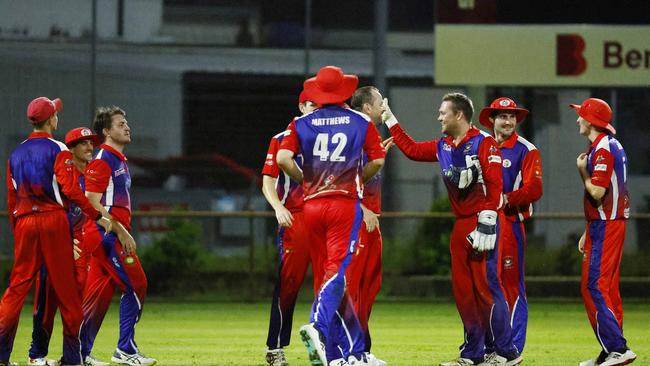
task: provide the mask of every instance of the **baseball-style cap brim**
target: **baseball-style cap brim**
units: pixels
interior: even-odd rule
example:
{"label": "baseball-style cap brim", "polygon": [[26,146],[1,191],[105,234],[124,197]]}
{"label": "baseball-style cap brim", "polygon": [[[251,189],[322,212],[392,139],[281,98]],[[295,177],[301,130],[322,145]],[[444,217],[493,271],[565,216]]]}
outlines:
{"label": "baseball-style cap brim", "polygon": [[520,108],[501,108],[485,107],[480,111],[479,116],[479,122],[486,127],[493,129],[494,125],[490,118],[493,112],[498,111],[515,114],[517,123],[519,123],[524,120],[529,113],[528,109]]}
{"label": "baseball-style cap brim", "polygon": [[42,123],[50,118],[57,112],[61,111],[63,108],[63,101],[59,98],[52,100],[46,97],[38,97],[31,101],[28,106],[27,112],[27,116],[33,125],[34,124]]}
{"label": "baseball-style cap brim", "polygon": [[591,124],[599,127],[604,128],[609,131],[612,135],[616,135],[616,129],[612,126],[610,122],[601,119],[593,115],[586,115],[583,111],[581,105],[575,104],[569,104],[569,106],[575,110],[578,115]]}

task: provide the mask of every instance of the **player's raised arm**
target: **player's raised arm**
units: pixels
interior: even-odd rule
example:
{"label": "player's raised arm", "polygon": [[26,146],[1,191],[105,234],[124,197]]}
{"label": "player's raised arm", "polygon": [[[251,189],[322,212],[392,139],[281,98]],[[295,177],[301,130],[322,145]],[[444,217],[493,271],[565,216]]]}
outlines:
{"label": "player's raised arm", "polygon": [[401,127],[397,119],[393,114],[388,104],[388,99],[384,97],[384,105],[385,111],[382,115],[382,119],[388,128],[393,138],[392,142],[410,159],[416,161],[427,161],[434,162],[438,161],[436,148],[437,142],[436,140],[421,142],[417,142],[410,137]]}

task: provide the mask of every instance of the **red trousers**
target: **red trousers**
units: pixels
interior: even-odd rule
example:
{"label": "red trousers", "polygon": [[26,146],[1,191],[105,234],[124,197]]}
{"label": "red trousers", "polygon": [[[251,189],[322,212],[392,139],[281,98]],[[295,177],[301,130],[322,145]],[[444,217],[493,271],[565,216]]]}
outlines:
{"label": "red trousers", "polygon": [[290,344],[293,315],[297,297],[303,282],[310,263],[312,263],[312,270],[314,275],[313,288],[314,296],[316,296],[322,282],[323,274],[321,263],[315,246],[311,245],[307,229],[305,225],[302,211],[292,212],[293,218],[293,223],[291,227],[279,227],[277,240],[279,255],[279,277],[274,292],[270,315],[269,329],[267,339],[267,348],[272,349],[282,348]]}
{"label": "red trousers", "polygon": [[79,334],[82,317],[81,301],[74,275],[74,270],[72,242],[66,213],[63,209],[54,211],[33,214],[20,217],[16,220],[14,231],[15,242],[14,247],[15,262],[11,274],[10,283],[0,303],[0,362],[9,360],[22,306],[27,295],[36,277],[43,266],[45,266],[59,302],[63,325],[63,350],[62,363],[67,364],[81,364]]}
{"label": "red trousers", "polygon": [[358,315],[362,330],[365,334],[366,338],[366,351],[369,352],[371,347],[371,339],[368,325],[371,312],[375,299],[381,287],[382,279],[382,237],[379,227],[370,233],[363,222],[360,234],[359,244],[346,274],[347,280],[347,290]]}
{"label": "red trousers", "polygon": [[[38,358],[44,358],[48,353],[50,340],[53,330],[54,320],[59,303],[51,281],[48,277],[47,271],[43,266],[36,280],[36,288],[34,298],[32,343],[29,352],[29,357],[33,359]],[[82,296],[89,269],[91,253],[85,250],[82,242],[77,245],[81,250],[81,256],[74,261],[75,269],[75,275],[78,292]]]}
{"label": "red trousers", "polygon": [[87,248],[97,247],[93,243],[101,243],[93,253],[83,298],[83,307],[84,323],[81,330],[82,352],[84,357],[90,354],[96,337],[112,299],[116,286],[123,292],[120,301],[120,334],[117,347],[124,352],[131,354],[138,352],[137,345],[135,341],[135,325],[140,319],[147,288],[147,279],[137,255],[128,256],[124,252],[121,244],[113,232],[104,236],[103,231],[90,229],[85,231],[85,242]]}
{"label": "red trousers", "polygon": [[626,340],[623,335],[623,309],[619,286],[620,266],[625,236],[625,220],[594,220],[588,222],[587,227],[582,268],[582,278],[581,291],[588,317],[595,334],[603,350],[608,353],[613,351],[624,352],[627,348]]}
{"label": "red trousers", "polygon": [[498,354],[504,355],[516,351],[512,341],[508,307],[500,281],[500,268],[501,254],[500,249],[501,225],[506,217],[500,212],[498,223],[497,236],[495,249],[487,252],[478,252],[473,249],[467,237],[477,226],[477,216],[457,218],[451,234],[450,242],[452,280],[452,288],[456,304],[464,326],[465,338],[461,350],[461,358],[482,359],[485,353],[486,336],[489,337],[488,342]]}

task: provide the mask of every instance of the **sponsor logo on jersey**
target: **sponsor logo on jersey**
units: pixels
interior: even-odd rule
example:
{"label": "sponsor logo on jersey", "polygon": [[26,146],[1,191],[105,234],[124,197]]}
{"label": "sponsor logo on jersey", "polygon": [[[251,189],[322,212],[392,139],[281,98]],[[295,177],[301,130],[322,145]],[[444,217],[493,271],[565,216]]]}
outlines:
{"label": "sponsor logo on jersey", "polygon": [[596,158],[596,163],[599,163],[605,160],[604,156],[600,155]]}
{"label": "sponsor logo on jersey", "polygon": [[508,168],[511,166],[511,161],[508,159],[503,159],[503,164],[502,162],[503,167]]}
{"label": "sponsor logo on jersey", "polygon": [[115,177],[117,177],[121,175],[126,173],[126,171],[124,167],[121,168],[115,171]]}
{"label": "sponsor logo on jersey", "polygon": [[72,165],[74,163],[73,160],[69,159],[66,159],[64,163],[64,164],[68,165]]}
{"label": "sponsor logo on jersey", "polygon": [[497,147],[493,146],[491,146],[489,150],[489,153],[492,154],[496,153],[498,151]]}
{"label": "sponsor logo on jersey", "polygon": [[350,253],[354,253],[354,249],[356,241],[357,240],[352,240],[350,243],[349,251]]}
{"label": "sponsor logo on jersey", "polygon": [[466,145],[463,150],[464,154],[470,153],[469,152],[471,149],[473,145],[473,143],[474,142],[470,141],[469,142],[468,141]]}
{"label": "sponsor logo on jersey", "polygon": [[448,151],[452,151],[452,150],[451,146],[446,143],[444,143],[443,146],[443,150]]}
{"label": "sponsor logo on jersey", "polygon": [[335,178],[333,175],[329,175],[324,181],[324,185],[328,186],[329,185],[330,185]]}
{"label": "sponsor logo on jersey", "polygon": [[488,157],[488,163],[496,163],[501,164],[502,162],[502,160],[500,156],[496,155],[491,155],[489,156]]}
{"label": "sponsor logo on jersey", "polygon": [[594,166],[594,171],[606,171],[607,169],[607,165],[605,164],[598,164]]}

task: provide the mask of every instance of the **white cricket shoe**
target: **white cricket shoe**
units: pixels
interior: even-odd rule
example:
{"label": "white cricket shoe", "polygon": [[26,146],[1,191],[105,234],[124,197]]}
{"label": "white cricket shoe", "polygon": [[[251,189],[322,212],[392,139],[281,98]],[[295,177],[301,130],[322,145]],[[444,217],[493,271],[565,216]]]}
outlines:
{"label": "white cricket shoe", "polygon": [[372,365],[367,358],[365,353],[362,353],[357,355],[351,354],[348,358],[348,365],[353,366],[368,366]]}
{"label": "white cricket shoe", "polygon": [[471,359],[459,357],[460,358],[458,358],[454,360],[440,363],[439,366],[461,366],[476,365]]}
{"label": "white cricket shoe", "polygon": [[118,364],[136,366],[149,366],[157,364],[157,360],[153,358],[147,357],[141,353],[128,354],[118,349],[116,349],[112,357],[111,356],[111,361]]}
{"label": "white cricket shoe", "polygon": [[101,361],[91,354],[85,357],[84,366],[109,366],[110,364],[106,362]]}
{"label": "white cricket shoe", "polygon": [[605,366],[626,365],[632,363],[636,359],[637,355],[629,349],[623,353],[615,352],[610,352],[602,363],[599,364],[599,366]]}
{"label": "white cricket shoe", "polygon": [[512,366],[519,365],[523,361],[523,357],[519,354],[515,352],[507,357],[502,356],[494,352],[486,355],[484,362],[479,364],[481,366],[491,366],[495,365],[504,366]]}
{"label": "white cricket shoe", "polygon": [[300,331],[301,339],[307,349],[309,360],[312,366],[323,366],[328,365],[325,350],[325,345],[324,340],[319,331],[314,327],[314,323],[312,323],[301,326]]}
{"label": "white cricket shoe", "polygon": [[347,366],[349,365],[347,361],[345,359],[341,358],[337,359],[336,359],[329,362],[329,366]]}
{"label": "white cricket shoe", "polygon": [[583,361],[578,365],[581,366],[596,366],[601,364],[605,359],[608,355],[605,351],[601,351],[598,357],[590,360]]}
{"label": "white cricket shoe", "polygon": [[366,357],[371,366],[386,366],[388,365],[387,362],[383,361],[384,360],[379,359],[373,354],[369,352],[365,352]]}
{"label": "white cricket shoe", "polygon": [[60,362],[57,360],[52,359],[48,359],[44,357],[40,357],[42,358],[28,358],[27,361],[27,365],[30,366],[59,366]]}
{"label": "white cricket shoe", "polygon": [[289,365],[286,359],[283,349],[279,348],[277,349],[271,350],[267,350],[266,356],[266,360],[269,365],[270,366],[289,366]]}

